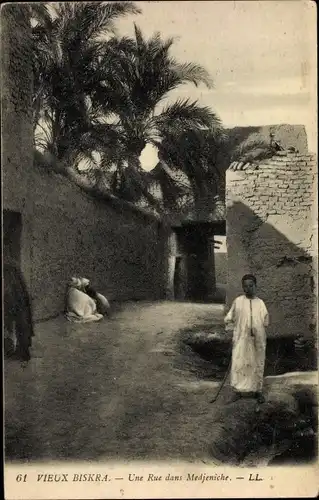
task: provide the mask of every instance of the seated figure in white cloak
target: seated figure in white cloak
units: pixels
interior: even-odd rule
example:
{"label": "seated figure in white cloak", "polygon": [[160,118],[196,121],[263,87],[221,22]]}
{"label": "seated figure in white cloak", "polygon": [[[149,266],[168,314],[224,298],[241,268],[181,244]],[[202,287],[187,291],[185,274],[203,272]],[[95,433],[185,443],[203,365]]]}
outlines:
{"label": "seated figure in white cloak", "polygon": [[82,287],[82,290],[90,297],[95,301],[97,309],[97,312],[103,315],[110,315],[110,306],[109,302],[106,297],[99,293],[94,289],[92,288],[90,284],[90,280],[86,278],[80,278]]}
{"label": "seated figure in white cloak", "polygon": [[83,287],[82,280],[79,278],[71,278],[71,280],[68,287],[66,301],[66,317],[70,322],[84,323],[102,320],[103,315],[97,312],[97,306],[95,300],[89,296],[84,292]]}

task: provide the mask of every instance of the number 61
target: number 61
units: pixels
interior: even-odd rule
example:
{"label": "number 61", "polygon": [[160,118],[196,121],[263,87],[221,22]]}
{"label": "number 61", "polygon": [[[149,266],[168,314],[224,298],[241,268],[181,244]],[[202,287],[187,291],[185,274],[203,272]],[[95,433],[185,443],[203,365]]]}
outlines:
{"label": "number 61", "polygon": [[21,475],[23,474],[18,474],[16,478],[16,481],[19,482],[26,482],[27,474]]}

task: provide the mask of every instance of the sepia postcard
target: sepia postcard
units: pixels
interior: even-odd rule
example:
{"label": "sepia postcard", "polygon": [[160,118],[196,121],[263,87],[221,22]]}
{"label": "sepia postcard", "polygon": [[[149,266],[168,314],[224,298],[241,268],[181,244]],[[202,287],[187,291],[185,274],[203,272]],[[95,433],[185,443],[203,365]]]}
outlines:
{"label": "sepia postcard", "polygon": [[4,487],[6,500],[315,497],[318,493],[318,343],[317,68],[316,3],[309,0],[215,1],[109,1],[101,2],[8,2],[1,5],[2,273],[4,428]]}

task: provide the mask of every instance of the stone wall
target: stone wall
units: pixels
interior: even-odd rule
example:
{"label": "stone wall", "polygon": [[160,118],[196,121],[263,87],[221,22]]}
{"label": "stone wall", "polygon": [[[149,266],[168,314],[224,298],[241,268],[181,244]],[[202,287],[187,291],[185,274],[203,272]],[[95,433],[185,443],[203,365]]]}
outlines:
{"label": "stone wall", "polygon": [[303,334],[310,335],[314,332],[316,321],[315,299],[316,291],[317,247],[317,213],[315,188],[316,184],[316,159],[312,154],[278,153],[278,155],[258,165],[233,163],[226,172],[227,237],[228,269],[227,303],[228,307],[235,296],[241,293],[241,277],[246,273],[254,273],[258,281],[258,293],[265,301],[270,313],[271,324],[269,330],[269,335],[279,336]]}

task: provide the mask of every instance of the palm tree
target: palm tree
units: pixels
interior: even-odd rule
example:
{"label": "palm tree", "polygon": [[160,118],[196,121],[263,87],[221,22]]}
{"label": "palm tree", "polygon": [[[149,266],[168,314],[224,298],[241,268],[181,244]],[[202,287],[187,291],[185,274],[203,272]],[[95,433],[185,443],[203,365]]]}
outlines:
{"label": "palm tree", "polygon": [[35,141],[37,147],[52,154],[63,165],[74,165],[83,157],[90,155],[95,145],[95,135],[99,133],[100,119],[107,117],[108,111],[104,106],[103,111],[92,97],[103,84],[108,67],[104,62],[106,55],[107,35],[114,33],[114,24],[117,19],[126,15],[141,13],[133,2],[124,2],[93,2],[83,3],[71,2],[52,4],[31,4],[32,25],[34,49],[34,93],[33,97],[34,115]]}
{"label": "palm tree", "polygon": [[[76,166],[84,157],[95,167],[92,151],[100,151],[102,158],[101,164],[92,171],[96,177],[111,172],[110,189],[120,196],[136,203],[144,198],[159,211],[164,207],[150,192],[150,186],[154,180],[153,176],[142,171],[139,157],[145,145],[150,142],[158,147],[164,139],[186,131],[208,129],[212,136],[222,128],[217,116],[208,108],[199,106],[197,102],[181,100],[165,105],[168,93],[186,82],[196,85],[202,83],[211,88],[213,84],[208,74],[201,66],[191,63],[180,64],[170,55],[173,39],[163,40],[158,33],[148,40],[144,39],[140,29],[135,25],[135,38],[106,38],[105,34],[112,33],[115,19],[129,13],[135,14],[139,11],[132,2],[118,2],[51,4],[50,8],[42,4],[33,4],[34,71],[35,75],[34,100],[35,143],[52,160],[51,164],[66,171],[66,166]],[[174,202],[176,187],[172,182],[165,182],[165,175],[161,175],[161,181],[164,194]]]}
{"label": "palm tree", "polygon": [[213,83],[207,71],[199,65],[192,63],[179,63],[169,52],[175,40],[171,38],[163,40],[158,32],[147,40],[135,24],[135,38],[112,38],[108,43],[107,55],[104,61],[111,69],[108,73],[104,85],[97,90],[92,97],[94,105],[114,114],[113,123],[101,124],[100,133],[105,126],[105,136],[112,130],[113,138],[109,148],[104,148],[102,166],[107,169],[110,164],[118,164],[114,176],[113,189],[120,195],[136,202],[142,195],[151,203],[156,202],[149,194],[149,183],[153,177],[142,172],[139,158],[147,142],[159,148],[163,140],[183,133],[205,129],[210,131],[211,137],[222,129],[220,120],[212,110],[188,99],[179,99],[172,103],[165,104],[170,92],[184,84],[191,83],[197,86],[201,83],[212,89]]}
{"label": "palm tree", "polygon": [[195,129],[175,134],[165,138],[160,146],[161,152],[161,156],[165,162],[169,164],[172,169],[183,169],[190,183],[192,190],[192,205],[198,217],[203,216],[207,217],[215,209],[216,201],[223,197],[224,185],[223,172],[219,169],[220,157],[223,153],[226,142],[226,136],[221,129],[217,130],[197,130]]}

